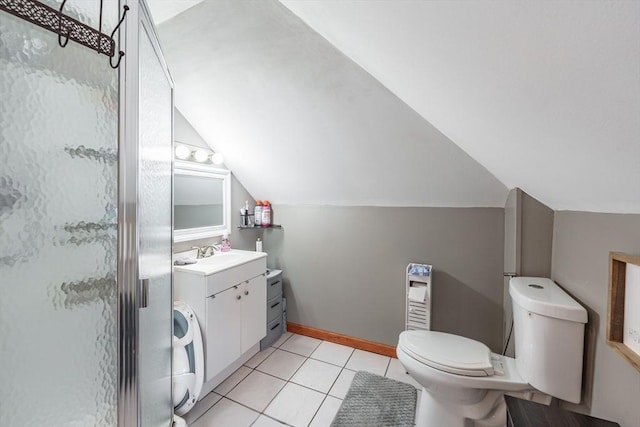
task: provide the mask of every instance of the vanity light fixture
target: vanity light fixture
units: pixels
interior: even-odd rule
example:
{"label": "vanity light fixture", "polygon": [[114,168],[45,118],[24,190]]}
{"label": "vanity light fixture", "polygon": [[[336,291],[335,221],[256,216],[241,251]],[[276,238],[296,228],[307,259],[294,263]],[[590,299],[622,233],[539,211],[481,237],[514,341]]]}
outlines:
{"label": "vanity light fixture", "polygon": [[222,154],[220,153],[213,153],[210,157],[213,164],[220,165],[224,163],[224,158]]}
{"label": "vanity light fixture", "polygon": [[209,159],[209,155],[206,150],[199,149],[193,152],[194,159],[198,162],[204,163],[205,162]]}
{"label": "vanity light fixture", "polygon": [[177,145],[175,149],[175,157],[182,160],[188,159],[191,155],[191,150],[187,147],[183,145]]}
{"label": "vanity light fixture", "polygon": [[224,162],[224,156],[220,153],[216,153],[206,149],[197,147],[193,147],[187,144],[176,142],[174,154],[176,159],[195,161],[201,163],[211,163],[215,165],[222,165]]}

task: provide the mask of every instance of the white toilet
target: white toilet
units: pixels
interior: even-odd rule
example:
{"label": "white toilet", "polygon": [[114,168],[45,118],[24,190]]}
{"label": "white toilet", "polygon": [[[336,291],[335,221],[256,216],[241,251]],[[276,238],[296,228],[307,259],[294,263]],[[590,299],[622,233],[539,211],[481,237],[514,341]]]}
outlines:
{"label": "white toilet", "polygon": [[418,405],[416,425],[420,427],[431,426],[504,426],[506,422],[505,392],[538,391],[574,403],[579,403],[581,396],[584,326],[587,321],[587,311],[551,280],[547,278],[517,277],[510,280],[509,291],[513,304],[514,326],[513,332],[516,346],[516,359],[493,353],[482,343],[463,337],[435,331],[406,331],[401,333],[397,349],[398,358],[408,372],[423,388]]}

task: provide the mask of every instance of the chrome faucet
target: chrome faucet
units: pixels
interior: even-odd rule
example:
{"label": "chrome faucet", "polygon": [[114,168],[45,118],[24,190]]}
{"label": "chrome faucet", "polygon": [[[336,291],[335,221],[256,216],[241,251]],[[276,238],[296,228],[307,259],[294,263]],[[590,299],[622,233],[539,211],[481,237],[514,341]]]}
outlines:
{"label": "chrome faucet", "polygon": [[214,256],[215,252],[220,250],[219,246],[214,244],[210,245],[208,245],[200,247],[196,246],[191,247],[191,249],[193,249],[197,250],[196,258],[199,259]]}
{"label": "chrome faucet", "polygon": [[196,258],[199,259],[203,258],[204,256],[203,247],[194,246],[190,248],[193,250],[193,249],[197,250]]}
{"label": "chrome faucet", "polygon": [[[202,252],[202,257],[206,257],[213,256],[217,250],[218,251],[219,251],[219,247],[216,245],[208,245],[201,248]],[[211,250],[211,254],[210,255],[206,255],[210,252],[208,251]]]}

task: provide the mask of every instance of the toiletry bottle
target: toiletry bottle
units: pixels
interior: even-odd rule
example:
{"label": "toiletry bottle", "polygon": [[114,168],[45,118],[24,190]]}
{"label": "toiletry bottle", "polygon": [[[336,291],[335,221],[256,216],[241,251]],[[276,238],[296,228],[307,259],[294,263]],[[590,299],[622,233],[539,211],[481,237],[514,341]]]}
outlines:
{"label": "toiletry bottle", "polygon": [[261,200],[256,200],[256,204],[254,210],[254,222],[255,226],[261,226],[262,216],[262,204]]}
{"label": "toiletry bottle", "polygon": [[261,224],[263,227],[267,227],[271,225],[271,208],[269,203],[266,199],[263,204],[262,211],[262,215]]}
{"label": "toiletry bottle", "polygon": [[231,250],[230,240],[228,236],[229,235],[225,233],[223,236],[221,244],[221,252],[227,252]]}
{"label": "toiletry bottle", "polygon": [[247,201],[245,201],[245,205],[243,213],[242,224],[244,227],[250,226],[249,213],[249,202]]}
{"label": "toiletry bottle", "polygon": [[262,240],[259,238],[257,238],[256,243],[256,252],[262,252]]}

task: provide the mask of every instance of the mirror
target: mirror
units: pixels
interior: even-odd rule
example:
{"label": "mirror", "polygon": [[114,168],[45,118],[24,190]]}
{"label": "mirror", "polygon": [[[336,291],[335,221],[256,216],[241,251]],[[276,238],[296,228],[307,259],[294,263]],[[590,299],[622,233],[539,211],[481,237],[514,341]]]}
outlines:
{"label": "mirror", "polygon": [[174,241],[179,242],[223,235],[224,233],[230,234],[230,171],[190,162],[176,162],[174,168]]}

